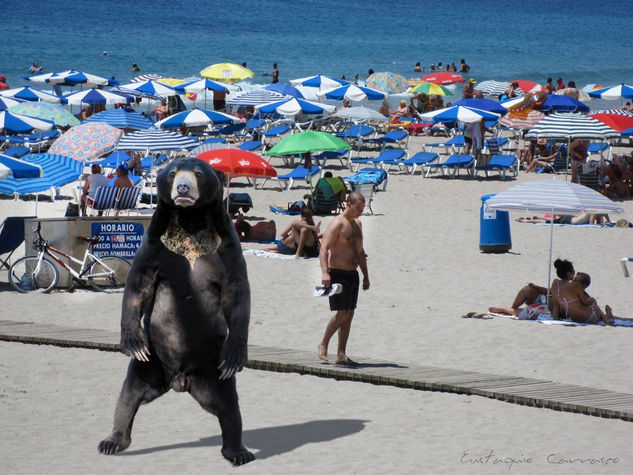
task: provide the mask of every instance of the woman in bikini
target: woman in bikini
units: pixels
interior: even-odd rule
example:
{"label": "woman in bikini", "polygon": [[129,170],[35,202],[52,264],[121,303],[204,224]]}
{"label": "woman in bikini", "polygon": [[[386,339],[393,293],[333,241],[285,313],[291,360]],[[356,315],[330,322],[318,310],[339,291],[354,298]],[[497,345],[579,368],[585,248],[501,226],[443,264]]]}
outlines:
{"label": "woman in bikini", "polygon": [[558,311],[561,315],[565,315],[574,322],[581,323],[597,323],[603,321],[611,326],[614,322],[614,317],[610,305],[605,305],[605,312],[603,312],[597,304],[596,300],[587,294],[586,289],[591,283],[590,277],[587,273],[578,272],[572,282],[567,282],[561,283],[558,290],[559,296],[557,300],[557,304],[554,309],[554,314]]}

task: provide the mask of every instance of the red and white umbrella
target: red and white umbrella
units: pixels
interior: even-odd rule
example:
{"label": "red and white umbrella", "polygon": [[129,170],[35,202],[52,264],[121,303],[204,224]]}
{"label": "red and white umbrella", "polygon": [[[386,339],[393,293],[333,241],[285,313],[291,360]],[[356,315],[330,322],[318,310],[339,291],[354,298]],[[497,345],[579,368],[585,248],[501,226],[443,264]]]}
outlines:
{"label": "red and white umbrella", "polygon": [[434,73],[431,73],[421,78],[422,81],[430,82],[435,84],[446,85],[465,82],[465,79],[460,75],[454,73],[446,72],[438,72]]}
{"label": "red and white umbrella", "polygon": [[631,116],[612,113],[595,113],[588,116],[600,121],[601,122],[618,131],[621,132],[628,129],[633,128],[633,117]]}
{"label": "red and white umbrella", "polygon": [[546,88],[540,84],[533,81],[520,79],[522,80],[518,80],[510,81],[511,83],[515,82],[518,83],[520,89],[527,94],[531,92],[547,92],[547,88]]}
{"label": "red and white umbrella", "polygon": [[499,124],[504,126],[513,128],[518,129],[529,129],[546,117],[542,112],[535,110],[530,110],[526,115],[520,114],[510,113],[503,117],[499,120]]}

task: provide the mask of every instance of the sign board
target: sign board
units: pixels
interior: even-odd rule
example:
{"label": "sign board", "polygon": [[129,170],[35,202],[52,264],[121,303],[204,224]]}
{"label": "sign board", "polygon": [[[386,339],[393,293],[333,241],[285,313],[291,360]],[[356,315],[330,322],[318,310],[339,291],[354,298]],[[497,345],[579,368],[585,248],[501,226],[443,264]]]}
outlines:
{"label": "sign board", "polygon": [[133,259],[141,243],[144,233],[144,226],[140,223],[118,221],[110,222],[105,222],[101,221],[91,223],[91,236],[100,238],[100,241],[94,246],[93,251],[96,256],[112,255],[121,257],[128,260]]}
{"label": "sign board", "polygon": [[483,219],[486,220],[491,220],[489,219],[496,220],[497,216],[496,209],[489,209],[488,207],[484,205],[483,215]]}

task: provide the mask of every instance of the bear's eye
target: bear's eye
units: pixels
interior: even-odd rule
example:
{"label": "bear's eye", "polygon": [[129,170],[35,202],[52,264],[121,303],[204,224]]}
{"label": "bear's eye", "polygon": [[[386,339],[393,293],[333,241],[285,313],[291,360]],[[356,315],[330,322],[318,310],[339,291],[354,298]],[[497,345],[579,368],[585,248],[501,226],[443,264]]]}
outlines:
{"label": "bear's eye", "polygon": [[176,172],[175,171],[171,171],[168,176],[171,178],[174,178],[176,176]]}
{"label": "bear's eye", "polygon": [[203,173],[200,171],[196,171],[195,174],[196,177],[199,178],[203,176]]}

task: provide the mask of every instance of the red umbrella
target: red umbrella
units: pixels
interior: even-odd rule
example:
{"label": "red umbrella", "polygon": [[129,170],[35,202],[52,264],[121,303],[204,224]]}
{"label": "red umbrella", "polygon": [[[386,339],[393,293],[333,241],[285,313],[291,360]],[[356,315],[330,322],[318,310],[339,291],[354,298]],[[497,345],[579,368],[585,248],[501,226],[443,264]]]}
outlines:
{"label": "red umbrella", "polygon": [[531,92],[547,92],[547,89],[543,86],[533,81],[525,80],[516,80],[510,81],[510,83],[517,82],[522,90],[527,94]]}
{"label": "red umbrella", "polygon": [[229,179],[236,177],[276,177],[277,173],[276,169],[260,156],[250,152],[234,148],[224,148],[226,149],[208,150],[196,156],[198,158],[208,163],[214,168],[227,174]]}
{"label": "red umbrella", "polygon": [[606,113],[596,113],[589,116],[604,123],[617,131],[621,132],[630,128],[633,128],[633,117],[625,115]]}
{"label": "red umbrella", "polygon": [[460,82],[465,82],[465,79],[461,76],[457,74],[448,72],[438,72],[434,73],[431,73],[421,78],[424,81],[442,85],[447,85]]}

